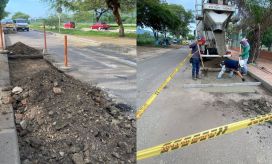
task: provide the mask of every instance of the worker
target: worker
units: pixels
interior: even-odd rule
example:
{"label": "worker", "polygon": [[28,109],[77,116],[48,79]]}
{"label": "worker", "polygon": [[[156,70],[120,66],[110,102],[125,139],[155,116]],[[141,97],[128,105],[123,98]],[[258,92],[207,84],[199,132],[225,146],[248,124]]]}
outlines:
{"label": "worker", "polygon": [[204,42],[203,38],[199,38],[199,39],[191,44],[190,45],[189,47],[192,49],[192,56],[190,60],[190,61],[192,64],[192,79],[194,80],[201,79],[201,76],[199,75],[200,65],[200,54],[199,45],[205,44],[205,40]]}
{"label": "worker", "polygon": [[240,56],[241,59],[244,60],[244,65],[242,69],[242,73],[243,75],[247,75],[248,68],[247,65],[249,57],[250,46],[247,39],[245,38],[243,38],[240,43],[242,48],[242,54]]}
{"label": "worker", "polygon": [[240,70],[243,66],[244,65],[243,60],[238,61],[236,60],[228,59],[226,60],[222,62],[221,61],[220,67],[221,65],[221,70],[217,77],[217,79],[221,79],[226,70],[230,71],[229,77],[232,78],[235,71],[235,73],[243,80],[241,81],[245,81],[244,77],[243,76],[240,72]]}

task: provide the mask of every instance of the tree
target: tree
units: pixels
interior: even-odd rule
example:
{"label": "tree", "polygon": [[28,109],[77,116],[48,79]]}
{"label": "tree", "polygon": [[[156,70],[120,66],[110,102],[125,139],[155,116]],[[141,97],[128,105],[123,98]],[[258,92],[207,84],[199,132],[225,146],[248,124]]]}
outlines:
{"label": "tree", "polygon": [[7,16],[8,11],[7,13],[5,10],[6,6],[9,1],[10,0],[1,0],[0,7],[0,20]]}
{"label": "tree", "polygon": [[264,33],[262,37],[262,44],[266,46],[267,48],[268,46],[268,50],[271,51],[272,43],[272,28],[271,28],[266,31]]}
{"label": "tree", "polygon": [[16,12],[12,17],[12,19],[16,19],[20,18],[27,19],[28,20],[30,16],[27,14],[20,12]]}
{"label": "tree", "polygon": [[239,28],[243,30],[247,37],[251,46],[251,49],[249,61],[252,62],[256,62],[257,59],[260,53],[261,42],[261,37],[272,25],[272,0],[235,0],[238,5],[240,14],[241,14],[242,20],[239,24]]}
{"label": "tree", "polygon": [[190,30],[189,27],[189,23],[193,21],[193,16],[192,11],[189,11],[187,12],[182,5],[170,4],[166,6],[168,7],[168,8],[172,13],[178,17],[180,21],[180,25],[170,31],[174,34],[179,38],[180,35],[184,37],[185,37],[189,34]]}
{"label": "tree", "polygon": [[170,11],[166,3],[160,3],[160,0],[143,0],[137,2],[137,25],[143,27],[149,27],[152,29],[155,39],[158,40],[158,32],[164,33],[166,35],[167,30],[168,31],[175,31],[179,27],[181,22],[180,21],[178,17]]}
{"label": "tree", "polygon": [[[74,11],[78,11],[82,9],[91,10],[95,10],[94,7],[98,10],[95,11],[100,12],[102,12],[105,6],[106,6],[107,9],[111,10],[115,18],[115,20],[119,27],[119,36],[121,37],[125,36],[124,29],[120,13],[120,10],[125,8],[128,10],[134,7],[135,9],[135,0],[84,0],[86,1],[78,0],[69,1],[63,0],[43,0],[52,4],[52,7],[56,8],[62,6],[63,6],[68,9]],[[100,19],[101,15],[99,13],[97,14]]]}

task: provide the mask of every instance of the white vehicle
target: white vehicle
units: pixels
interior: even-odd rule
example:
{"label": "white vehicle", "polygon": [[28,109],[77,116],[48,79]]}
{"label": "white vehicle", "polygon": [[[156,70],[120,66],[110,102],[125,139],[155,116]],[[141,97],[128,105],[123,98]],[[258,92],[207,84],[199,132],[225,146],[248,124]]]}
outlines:
{"label": "white vehicle", "polygon": [[29,25],[27,20],[25,19],[15,19],[14,22],[16,26],[17,31],[21,30],[23,31],[27,30],[25,31],[29,31]]}

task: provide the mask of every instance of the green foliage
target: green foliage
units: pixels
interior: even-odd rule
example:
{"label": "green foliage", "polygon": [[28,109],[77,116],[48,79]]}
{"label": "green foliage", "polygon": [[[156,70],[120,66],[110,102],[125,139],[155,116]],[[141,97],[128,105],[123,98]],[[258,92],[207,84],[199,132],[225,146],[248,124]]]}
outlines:
{"label": "green foliage", "polygon": [[188,26],[191,21],[192,23],[193,16],[192,11],[189,11],[187,12],[182,5],[170,4],[167,6],[170,11],[179,18],[180,23],[179,27],[178,25],[173,29],[171,29],[171,32],[175,34],[178,37],[180,35],[184,37],[186,37],[190,31],[189,26]]}
{"label": "green foliage", "polygon": [[271,28],[266,31],[264,33],[262,37],[262,44],[269,48],[270,51],[272,44],[272,28]]}
{"label": "green foliage", "polygon": [[7,16],[7,12],[5,12],[5,8],[7,4],[9,1],[10,0],[1,0],[0,7],[0,20]]}
{"label": "green foliage", "polygon": [[149,33],[145,33],[143,34],[137,35],[137,44],[138,46],[147,45],[153,45],[155,41],[154,37],[152,37]]}
{"label": "green foliage", "polygon": [[261,37],[266,35],[265,33],[271,28],[272,24],[272,0],[245,0],[241,1],[235,0],[238,4],[240,14],[242,19],[241,20],[238,27],[243,30],[243,34],[244,32],[249,40],[250,45],[251,43],[251,49],[249,61],[251,62],[255,62],[259,55],[260,42],[262,39]]}
{"label": "green foliage", "polygon": [[29,15],[22,12],[16,12],[12,17],[12,19],[16,19],[20,18],[28,20],[28,19],[30,16]]}
{"label": "green foliage", "polygon": [[188,27],[189,23],[193,20],[192,19],[193,16],[191,11],[187,11],[180,5],[169,4],[165,3],[161,3],[160,0],[141,0],[143,1],[138,1],[137,6],[137,25],[143,27],[149,27],[153,30],[155,38],[158,39],[157,31],[165,34],[166,36],[166,32],[171,32],[177,36],[178,37],[181,35],[185,37],[189,33],[190,29]]}
{"label": "green foliage", "polygon": [[59,20],[57,16],[53,15],[50,16],[46,19],[44,21],[45,25],[48,26],[52,29],[55,28],[53,29],[57,29],[59,25]]}

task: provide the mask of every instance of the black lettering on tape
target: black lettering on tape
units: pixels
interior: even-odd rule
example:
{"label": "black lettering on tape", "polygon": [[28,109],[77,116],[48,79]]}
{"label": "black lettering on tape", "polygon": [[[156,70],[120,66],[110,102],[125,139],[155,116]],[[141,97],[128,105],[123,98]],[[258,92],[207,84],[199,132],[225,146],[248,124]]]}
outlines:
{"label": "black lettering on tape", "polygon": [[191,142],[191,144],[197,143],[199,141],[200,137],[199,138],[200,134],[198,134],[194,136]]}
{"label": "black lettering on tape", "polygon": [[178,139],[180,140],[176,140],[173,144],[172,148],[170,149],[173,150],[180,148],[179,147],[180,141],[183,139]]}
{"label": "black lettering on tape", "polygon": [[209,134],[209,138],[211,138],[215,137],[217,129],[213,129],[215,130],[211,130],[211,132]]}
{"label": "black lettering on tape", "polygon": [[161,153],[164,153],[169,151],[171,146],[171,142],[164,144],[162,148]]}
{"label": "black lettering on tape", "polygon": [[203,132],[202,136],[200,137],[200,141],[206,140],[208,137],[209,131],[205,131],[207,132]]}

